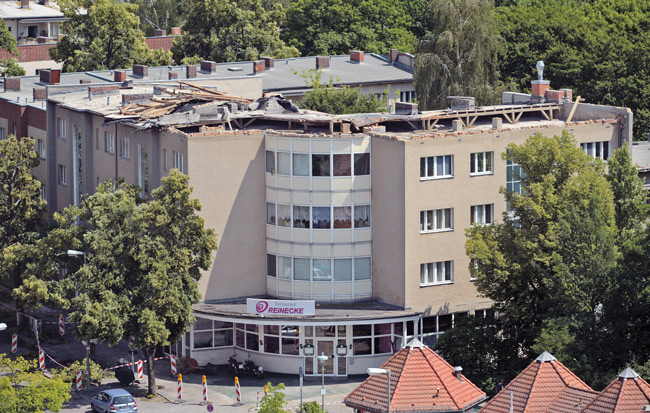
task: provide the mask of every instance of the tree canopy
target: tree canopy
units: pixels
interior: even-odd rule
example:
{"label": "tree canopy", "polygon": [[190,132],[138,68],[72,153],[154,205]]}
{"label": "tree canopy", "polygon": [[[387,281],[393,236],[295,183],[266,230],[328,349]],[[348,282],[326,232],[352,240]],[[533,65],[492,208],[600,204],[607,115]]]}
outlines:
{"label": "tree canopy", "polygon": [[172,58],[169,53],[149,50],[144,39],[144,33],[139,29],[140,21],[136,14],[137,6],[133,4],[120,2],[116,0],[60,0],[59,5],[66,19],[61,25],[61,30],[64,36],[50,52],[52,59],[58,62],[63,62],[63,70],[67,72],[129,68],[134,64],[168,65]]}
{"label": "tree canopy", "polygon": [[137,14],[140,19],[140,27],[146,36],[153,36],[155,29],[162,29],[169,33],[172,27],[180,27],[184,22],[187,2],[175,0],[132,0],[131,2],[137,5]]}
{"label": "tree canopy", "polygon": [[[4,20],[0,24],[0,50],[4,50],[12,54],[16,55],[18,52],[16,40],[9,30]],[[7,77],[14,76],[23,76],[26,72],[22,67],[18,65],[18,60],[14,58],[7,58],[5,59],[0,59],[0,73]]]}
{"label": "tree canopy", "polygon": [[281,3],[269,3],[263,0],[189,0],[186,22],[182,28],[182,35],[176,39],[172,48],[174,60],[178,63],[187,57],[198,56],[204,59],[220,62],[255,60],[264,55],[279,58],[297,57],[299,53],[295,47],[288,46],[281,40],[279,27],[285,16],[285,11]]}
{"label": "tree canopy", "polygon": [[149,394],[155,394],[155,370],[151,367],[156,346],[170,344],[179,340],[193,322],[192,305],[199,301],[198,283],[201,269],[207,269],[211,263],[212,251],[217,248],[214,230],[204,228],[204,220],[196,214],[201,208],[198,201],[190,198],[192,189],[188,185],[188,177],[174,169],[152,193],[151,199],[141,198],[142,191],[139,187],[123,185],[114,186],[111,182],[99,185],[96,193],[84,201],[81,207],[70,206],[61,214],[54,215],[62,229],[58,235],[73,240],[85,254],[85,263],[66,280],[68,287],[79,290],[79,296],[71,300],[74,308],[70,315],[70,322],[78,323],[77,334],[84,339],[94,338],[113,344],[131,334],[135,335],[135,347],[141,349],[147,359],[148,387]]}

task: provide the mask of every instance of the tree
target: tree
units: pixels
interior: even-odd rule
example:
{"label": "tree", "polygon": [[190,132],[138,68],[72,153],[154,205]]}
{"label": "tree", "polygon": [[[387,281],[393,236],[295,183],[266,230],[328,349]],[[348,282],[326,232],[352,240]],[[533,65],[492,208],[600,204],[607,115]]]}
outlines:
{"label": "tree", "polygon": [[7,358],[3,353],[0,358],[0,411],[8,413],[41,413],[45,411],[59,412],[66,401],[70,399],[70,386],[58,378],[46,378],[42,372],[36,369],[36,361],[28,361],[20,357],[14,360]]}
{"label": "tree", "polygon": [[184,18],[186,11],[186,2],[174,0],[133,0],[132,3],[138,5],[137,14],[140,19],[142,31],[148,36],[153,36],[155,29],[162,29],[169,33],[172,27],[180,27],[184,22]]}
{"label": "tree", "polygon": [[271,382],[268,382],[266,386],[268,389],[268,393],[262,398],[259,413],[279,413],[283,411],[286,404],[284,391],[285,387],[284,383],[279,383],[276,387],[272,386]]}
{"label": "tree", "polygon": [[[131,67],[134,63],[147,64],[153,63],[158,64],[166,62],[160,60],[160,52],[156,54],[149,50],[144,40],[144,35],[139,26],[139,20],[135,13],[138,7],[132,4],[120,2],[116,0],[62,0],[58,3],[66,19],[61,25],[62,32],[65,36],[57,43],[56,47],[50,49],[50,55],[56,62],[63,62],[63,70],[67,72],[122,69]],[[170,54],[162,53],[167,56],[166,63],[170,64]]]}
{"label": "tree", "polygon": [[447,107],[447,96],[459,95],[476,97],[479,104],[490,104],[498,100],[497,85],[498,78],[497,65],[497,53],[502,44],[497,31],[492,0],[430,0],[428,13],[431,17],[431,29],[419,43],[416,52],[415,67],[413,76],[418,100],[423,109],[439,109]]}
{"label": "tree", "polygon": [[609,171],[607,177],[612,189],[614,199],[615,213],[617,228],[623,233],[642,228],[642,224],[648,219],[648,207],[646,203],[647,195],[643,187],[643,181],[638,175],[635,165],[633,164],[628,144],[626,143],[620,148],[615,150],[608,162]]}
{"label": "tree", "polygon": [[413,52],[416,38],[410,31],[411,19],[403,2],[395,0],[354,1],[332,0],[323,1],[313,0],[293,0],[287,12],[287,17],[282,29],[282,38],[289,44],[297,47],[302,55],[321,55],[346,54],[355,49],[363,50],[369,53],[387,53],[393,47],[405,52]]}
{"label": "tree", "polygon": [[[41,198],[41,182],[31,174],[32,169],[39,165],[38,155],[34,149],[34,140],[30,138],[19,139],[11,134],[8,138],[0,141],[0,202],[0,277],[11,280],[15,289],[19,288],[23,283],[28,264],[40,254],[36,243],[42,236],[46,226],[45,211],[46,202]],[[17,298],[16,307],[18,313],[22,313],[23,302]]]}
{"label": "tree", "polygon": [[172,48],[174,61],[179,62],[186,57],[199,56],[205,59],[220,62],[255,60],[264,55],[285,58],[298,56],[300,52],[294,47],[287,46],[280,38],[279,26],[285,16],[285,10],[280,3],[267,4],[264,0],[189,0],[186,22],[183,27],[182,35],[176,39]]}
{"label": "tree", "polygon": [[[141,199],[142,190],[138,187],[123,184],[115,186],[110,182],[98,186],[96,193],[85,200],[81,208],[72,206],[56,217],[65,235],[66,230],[76,234],[77,241],[86,253],[86,263],[66,280],[71,288],[77,287],[80,295],[72,300],[74,309],[70,316],[70,322],[78,323],[77,334],[84,339],[94,338],[113,344],[132,333],[135,337],[135,347],[142,349],[147,362],[148,394],[155,394],[156,390],[153,357],[157,346],[170,344],[179,340],[193,322],[192,305],[199,301],[198,283],[201,269],[207,269],[211,263],[211,255],[216,246],[216,237],[213,230],[204,228],[204,220],[196,214],[201,208],[199,201],[190,198],[192,189],[188,185],[188,177],[174,169],[152,193],[151,199]],[[83,225],[75,225],[78,219]]]}
{"label": "tree", "polygon": [[357,113],[375,113],[385,111],[387,108],[386,96],[390,93],[388,88],[384,97],[380,98],[373,94],[369,95],[365,95],[361,93],[360,88],[352,88],[347,85],[337,86],[331,77],[329,83],[323,83],[321,79],[323,72],[321,71],[311,70],[302,74],[309,90],[303,100],[299,104],[302,108],[317,111],[334,114]]}
{"label": "tree", "polygon": [[[4,50],[12,54],[16,55],[18,54],[17,43],[15,39],[9,30],[4,20],[0,24],[0,50]],[[4,59],[0,59],[0,73],[7,77],[16,76],[24,76],[26,72],[23,68],[18,65],[18,60],[14,58],[6,58]]]}

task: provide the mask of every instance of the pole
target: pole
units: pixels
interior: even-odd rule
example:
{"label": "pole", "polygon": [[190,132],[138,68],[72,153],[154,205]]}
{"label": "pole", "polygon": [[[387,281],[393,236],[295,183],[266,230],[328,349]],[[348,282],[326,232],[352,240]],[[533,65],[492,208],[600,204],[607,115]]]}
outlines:
{"label": "pole", "polygon": [[321,411],[325,412],[324,411],[324,401],[325,397],[324,386],[324,371],[325,363],[321,363],[322,381],[322,387],[321,391],[322,399]]}
{"label": "pole", "polygon": [[87,390],[90,390],[91,381],[90,372],[90,357],[89,353],[90,349],[90,345],[89,342],[86,346],[86,358],[87,378]]}
{"label": "pole", "polygon": [[303,376],[304,370],[305,358],[303,357],[302,363],[303,365],[302,370],[301,370],[299,375],[300,377],[300,405],[302,411],[303,405]]}
{"label": "pole", "polygon": [[391,409],[391,393],[390,378],[391,372],[387,367],[386,372],[387,370],[388,388],[388,410],[387,408],[388,413],[390,413]]}

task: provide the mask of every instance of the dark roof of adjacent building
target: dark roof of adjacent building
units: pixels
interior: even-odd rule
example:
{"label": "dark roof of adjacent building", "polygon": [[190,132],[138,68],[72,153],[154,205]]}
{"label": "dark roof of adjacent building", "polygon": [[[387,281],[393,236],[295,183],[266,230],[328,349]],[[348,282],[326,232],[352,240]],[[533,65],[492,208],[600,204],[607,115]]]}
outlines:
{"label": "dark roof of adjacent building", "polygon": [[[470,409],[478,404],[486,398],[486,394],[463,376],[458,377],[453,367],[431,349],[415,339],[404,348],[392,356],[382,367],[391,371],[390,383],[391,399],[390,412],[396,413],[405,412],[462,412]],[[370,412],[388,412],[388,399],[387,395],[388,379],[386,373],[369,377],[348,395],[344,398],[344,402],[347,406]]]}

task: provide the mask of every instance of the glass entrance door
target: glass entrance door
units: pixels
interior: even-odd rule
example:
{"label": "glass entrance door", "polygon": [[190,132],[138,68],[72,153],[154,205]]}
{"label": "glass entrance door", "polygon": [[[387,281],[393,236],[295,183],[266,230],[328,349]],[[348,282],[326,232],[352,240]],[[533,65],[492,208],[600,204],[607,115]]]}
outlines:
{"label": "glass entrance door", "polygon": [[[336,355],[334,349],[334,340],[330,340],[316,339],[316,350],[314,360],[315,363],[314,370],[319,375],[323,373],[323,369],[325,375],[331,375],[335,374],[334,368]],[[328,357],[327,361],[324,364],[324,366],[321,365],[317,357],[323,354]]]}

